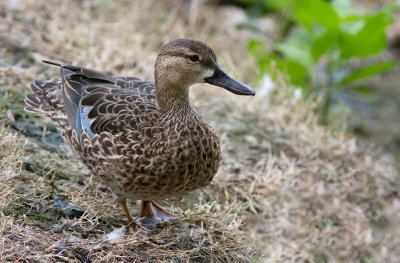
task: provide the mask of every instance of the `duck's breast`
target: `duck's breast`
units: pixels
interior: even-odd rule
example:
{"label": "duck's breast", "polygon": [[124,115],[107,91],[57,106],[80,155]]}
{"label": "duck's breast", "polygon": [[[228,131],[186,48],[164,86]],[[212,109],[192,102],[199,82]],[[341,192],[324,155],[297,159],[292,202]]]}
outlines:
{"label": "duck's breast", "polygon": [[136,193],[142,192],[142,199],[146,197],[151,200],[165,198],[182,194],[208,185],[216,174],[220,164],[221,155],[219,139],[211,127],[200,118],[196,117],[189,120],[180,120],[170,124],[154,141],[147,146],[147,156],[152,156],[148,165],[149,169],[147,178],[148,184],[142,188],[137,188]]}

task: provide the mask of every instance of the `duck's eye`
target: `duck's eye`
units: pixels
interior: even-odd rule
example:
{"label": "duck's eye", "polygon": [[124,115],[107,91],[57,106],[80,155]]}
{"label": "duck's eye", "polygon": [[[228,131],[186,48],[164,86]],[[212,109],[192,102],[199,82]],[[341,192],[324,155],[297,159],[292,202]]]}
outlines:
{"label": "duck's eye", "polygon": [[199,61],[199,59],[198,55],[193,54],[195,55],[190,55],[189,58],[191,61],[195,62]]}

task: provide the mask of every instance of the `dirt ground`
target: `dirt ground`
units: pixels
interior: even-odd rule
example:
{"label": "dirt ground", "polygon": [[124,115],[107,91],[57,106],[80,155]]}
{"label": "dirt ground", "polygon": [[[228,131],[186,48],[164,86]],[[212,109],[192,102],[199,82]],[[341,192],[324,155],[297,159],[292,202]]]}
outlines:
{"label": "dirt ground", "polygon": [[[222,141],[223,162],[212,184],[203,190],[163,201],[162,205],[185,218],[156,225],[147,235],[125,233],[126,219],[121,208],[109,191],[79,163],[65,145],[49,119],[24,113],[23,100],[32,80],[58,77],[58,70],[40,62],[46,58],[68,62],[122,76],[136,76],[149,80],[153,80],[153,65],[159,49],[165,42],[178,37],[188,37],[203,40],[214,49],[222,66],[233,76],[259,91],[261,87],[256,78],[257,66],[247,52],[246,46],[253,33],[239,29],[234,25],[245,16],[239,9],[211,6],[185,1],[70,0],[53,2],[42,0],[0,1],[0,262],[356,262],[397,262],[400,258],[400,228],[399,165],[384,161],[381,152],[371,147],[360,146],[355,138],[343,132],[319,126],[314,114],[315,100],[306,102],[295,96],[282,80],[274,84],[274,89],[267,95],[252,98],[236,96],[209,85],[197,85],[191,88],[192,104],[216,130]],[[136,201],[130,201],[130,212],[137,213]]]}

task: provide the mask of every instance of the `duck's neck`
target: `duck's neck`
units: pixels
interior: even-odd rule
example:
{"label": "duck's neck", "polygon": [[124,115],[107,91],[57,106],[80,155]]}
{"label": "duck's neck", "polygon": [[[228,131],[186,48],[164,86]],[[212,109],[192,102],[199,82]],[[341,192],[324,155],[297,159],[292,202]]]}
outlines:
{"label": "duck's neck", "polygon": [[191,107],[189,101],[189,87],[181,87],[174,85],[167,85],[159,82],[157,79],[155,83],[156,87],[156,97],[157,101],[160,111],[165,113],[170,112],[187,112],[191,111]]}

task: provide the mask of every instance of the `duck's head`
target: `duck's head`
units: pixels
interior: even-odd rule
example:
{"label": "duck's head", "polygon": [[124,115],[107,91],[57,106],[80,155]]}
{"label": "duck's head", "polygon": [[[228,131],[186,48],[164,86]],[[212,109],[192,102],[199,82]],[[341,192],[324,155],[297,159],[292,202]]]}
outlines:
{"label": "duck's head", "polygon": [[157,58],[155,69],[155,73],[156,89],[162,89],[163,94],[157,97],[165,97],[166,93],[175,94],[187,94],[187,88],[191,85],[197,83],[207,83],[227,89],[229,91],[238,95],[255,95],[255,91],[246,85],[230,77],[218,64],[216,56],[212,49],[200,41],[189,39],[176,39],[163,46]]}

